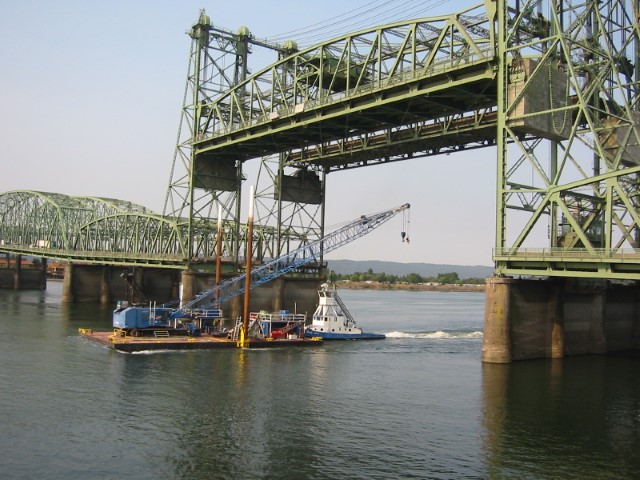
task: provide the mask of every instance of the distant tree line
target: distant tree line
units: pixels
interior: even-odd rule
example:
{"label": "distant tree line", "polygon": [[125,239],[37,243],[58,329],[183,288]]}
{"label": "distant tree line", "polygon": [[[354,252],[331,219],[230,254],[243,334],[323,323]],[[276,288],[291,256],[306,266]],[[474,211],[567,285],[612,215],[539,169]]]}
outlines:
{"label": "distant tree line", "polygon": [[377,273],[370,269],[366,272],[357,272],[349,274],[343,274],[331,272],[330,277],[330,281],[374,282],[390,284],[402,283],[413,284],[438,283],[439,284],[485,284],[485,278],[470,278],[460,279],[457,272],[439,273],[435,276],[422,276],[416,273],[410,273],[403,276],[386,274],[385,272]]}

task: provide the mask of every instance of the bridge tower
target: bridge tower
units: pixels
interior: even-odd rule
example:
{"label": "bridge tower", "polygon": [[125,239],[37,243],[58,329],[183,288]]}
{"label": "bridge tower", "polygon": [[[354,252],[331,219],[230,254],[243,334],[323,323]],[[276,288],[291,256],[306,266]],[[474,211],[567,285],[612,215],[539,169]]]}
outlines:
{"label": "bridge tower", "polygon": [[[214,26],[203,9],[198,20],[187,33],[192,38],[188,72],[177,140],[163,214],[178,221],[188,247],[190,261],[205,262],[213,258],[216,241],[218,207],[221,207],[225,233],[222,257],[238,264],[246,246],[246,230],[241,217],[241,201],[246,173],[247,158],[221,157],[216,153],[198,151],[197,140],[211,133],[212,126],[207,121],[213,101],[222,93],[247,87],[242,83],[249,75],[249,57],[257,47],[257,62],[266,66],[297,50],[297,45],[291,41],[281,45],[257,38],[245,27],[240,27],[236,33]],[[260,262],[266,257],[278,258],[287,249],[297,248],[301,242],[320,237],[323,231],[320,222],[323,205],[324,178],[315,182],[316,195],[297,191],[290,180],[291,175],[285,175],[284,154],[257,157],[252,173],[256,176],[256,234],[258,238],[254,254]],[[240,91],[238,103],[217,104],[218,113],[232,129],[246,128],[246,113],[251,108]]]}
{"label": "bridge tower", "polygon": [[497,219],[494,258],[498,277],[488,281],[483,359],[492,363],[539,357],[561,357],[567,353],[596,353],[640,347],[640,322],[637,283],[629,282],[640,280],[640,202],[640,117],[638,95],[640,61],[639,2],[635,0],[518,0],[496,2],[498,23]]}
{"label": "bridge tower", "polygon": [[499,10],[498,160],[497,221],[494,257],[498,273],[506,275],[534,275],[608,279],[640,279],[640,263],[634,258],[640,237],[639,189],[640,155],[640,107],[638,103],[638,74],[640,66],[639,4],[638,0],[564,0],[519,0],[496,3]]}

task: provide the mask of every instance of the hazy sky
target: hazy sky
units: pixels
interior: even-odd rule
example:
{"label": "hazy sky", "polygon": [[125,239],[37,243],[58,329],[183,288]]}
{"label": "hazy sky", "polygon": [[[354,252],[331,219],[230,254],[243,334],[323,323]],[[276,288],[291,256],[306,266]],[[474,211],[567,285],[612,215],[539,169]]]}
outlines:
{"label": "hazy sky", "polygon": [[[162,211],[173,156],[186,77],[190,40],[186,33],[204,7],[215,25],[234,31],[246,25],[256,37],[283,40],[291,37],[303,46],[344,33],[395,20],[435,15],[460,10],[469,1],[407,0],[325,0],[322,7],[298,1],[247,0],[240,2],[202,0],[160,1],[145,0],[75,1],[0,0],[0,192],[15,190],[34,190],[125,199]],[[406,203],[411,203],[410,244],[402,243],[400,218],[394,219],[371,234],[333,253],[329,258],[367,259],[445,264],[490,265],[495,226],[495,149],[486,149],[333,173],[328,176],[327,226]]]}

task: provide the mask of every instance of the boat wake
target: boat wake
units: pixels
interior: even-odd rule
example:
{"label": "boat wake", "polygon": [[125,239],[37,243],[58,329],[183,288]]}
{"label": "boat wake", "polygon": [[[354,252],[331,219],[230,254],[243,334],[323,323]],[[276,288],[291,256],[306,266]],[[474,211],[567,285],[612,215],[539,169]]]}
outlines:
{"label": "boat wake", "polygon": [[142,350],[136,351],[126,352],[118,351],[126,355],[150,355],[161,354],[165,355],[169,353],[173,354],[177,354],[188,353],[193,352],[193,350],[189,351],[190,350],[162,349],[155,349],[151,350]]}
{"label": "boat wake", "polygon": [[427,339],[477,339],[483,337],[483,331],[445,331],[439,330],[434,332],[405,332],[395,331],[386,333],[386,338],[404,338]]}

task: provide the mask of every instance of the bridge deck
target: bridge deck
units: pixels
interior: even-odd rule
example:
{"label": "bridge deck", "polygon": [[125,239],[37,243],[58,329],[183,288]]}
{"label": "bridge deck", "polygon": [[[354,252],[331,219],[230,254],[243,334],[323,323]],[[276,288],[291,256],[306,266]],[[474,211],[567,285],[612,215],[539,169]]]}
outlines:
{"label": "bridge deck", "polygon": [[[435,149],[472,142],[482,142],[495,138],[495,115],[479,119],[465,114],[496,106],[495,60],[491,59],[469,63],[452,69],[445,69],[434,74],[401,79],[397,85],[380,84],[363,87],[349,95],[330,102],[312,102],[301,105],[298,113],[259,118],[234,130],[199,140],[195,144],[196,153],[215,152],[217,159],[248,159],[292,150],[291,163],[304,163],[334,167],[350,165],[357,156],[357,162],[377,159],[386,154],[394,155],[413,150]],[[438,120],[456,116],[454,128]],[[359,136],[376,133],[372,141],[363,142]],[[383,132],[393,128],[393,137]],[[418,125],[414,128],[401,128]]]}

